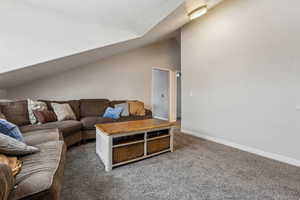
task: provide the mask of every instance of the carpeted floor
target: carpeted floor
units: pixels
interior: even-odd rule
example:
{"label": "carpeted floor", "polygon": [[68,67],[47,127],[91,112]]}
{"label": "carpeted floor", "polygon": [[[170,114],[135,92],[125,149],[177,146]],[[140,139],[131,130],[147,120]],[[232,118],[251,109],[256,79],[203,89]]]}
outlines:
{"label": "carpeted floor", "polygon": [[65,180],[62,195],[62,200],[179,200],[300,200],[300,168],[295,167],[274,161],[218,144],[183,134],[175,134],[175,153],[168,153],[113,169],[113,171],[108,173],[104,171],[104,166],[95,154],[95,142],[71,148],[67,154],[67,162],[65,172]]}

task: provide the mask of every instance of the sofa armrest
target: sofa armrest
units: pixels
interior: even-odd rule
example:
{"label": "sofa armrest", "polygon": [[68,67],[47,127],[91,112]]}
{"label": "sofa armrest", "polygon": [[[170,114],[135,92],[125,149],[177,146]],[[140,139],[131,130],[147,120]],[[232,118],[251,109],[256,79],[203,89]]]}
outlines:
{"label": "sofa armrest", "polygon": [[146,112],[145,116],[148,118],[152,118],[152,111],[148,109],[145,109]]}
{"label": "sofa armrest", "polygon": [[5,164],[0,163],[0,199],[3,200],[7,200],[12,189],[13,189],[15,181],[15,179],[10,168]]}
{"label": "sofa armrest", "polygon": [[50,129],[51,128],[47,129],[39,130],[28,132],[23,133],[23,134],[25,141],[26,144],[33,146],[47,142],[54,141],[59,141],[59,140],[63,141],[63,137],[61,132],[59,129],[55,128]]}

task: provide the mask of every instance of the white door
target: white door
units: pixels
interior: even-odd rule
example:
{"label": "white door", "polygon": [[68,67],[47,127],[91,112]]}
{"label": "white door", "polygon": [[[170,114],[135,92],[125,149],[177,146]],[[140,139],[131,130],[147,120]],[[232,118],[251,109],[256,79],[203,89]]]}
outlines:
{"label": "white door", "polygon": [[169,118],[169,107],[170,103],[169,101],[170,97],[169,95],[170,93],[169,88],[170,80],[170,72],[168,71],[157,69],[153,69],[152,72],[152,105],[153,117],[161,119],[168,120]]}

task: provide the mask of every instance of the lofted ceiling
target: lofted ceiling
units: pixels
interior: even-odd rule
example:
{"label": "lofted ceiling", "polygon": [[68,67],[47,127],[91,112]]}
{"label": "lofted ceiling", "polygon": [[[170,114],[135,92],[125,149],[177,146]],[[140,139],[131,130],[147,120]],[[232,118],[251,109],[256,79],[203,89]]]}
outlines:
{"label": "lofted ceiling", "polygon": [[200,5],[207,4],[211,8],[222,0],[124,0],[120,1],[96,0],[88,0],[84,1],[78,0],[24,0],[20,1],[14,0],[2,0],[0,3],[0,20],[1,24],[0,37],[0,78],[0,88],[4,89],[17,86],[33,80],[81,66],[115,54],[120,52],[138,47],[166,38],[176,36],[176,30],[189,21],[186,13]]}

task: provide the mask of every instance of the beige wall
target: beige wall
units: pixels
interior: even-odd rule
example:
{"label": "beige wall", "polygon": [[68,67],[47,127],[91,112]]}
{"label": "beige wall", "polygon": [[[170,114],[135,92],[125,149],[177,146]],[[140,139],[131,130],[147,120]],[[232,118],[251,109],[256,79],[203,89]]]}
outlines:
{"label": "beige wall", "polygon": [[0,89],[0,99],[6,99],[7,97],[7,95],[6,90],[4,90]]}
{"label": "beige wall", "polygon": [[180,66],[180,50],[174,39],[170,40],[161,42],[104,59],[96,63],[86,66],[82,66],[66,72],[27,84],[21,87],[10,89],[9,88],[8,95],[11,98],[56,99],[62,99],[98,98],[121,99],[138,99],[144,101],[147,106],[151,106],[151,73],[152,67],[157,67],[178,69]]}
{"label": "beige wall", "polygon": [[300,16],[299,8],[300,4],[299,0],[290,0],[287,5],[277,4],[272,0],[227,0],[201,18],[185,26],[182,30],[181,42],[182,64],[182,128],[196,134],[217,138],[237,144],[275,154],[283,159],[300,160],[300,111],[295,108],[300,106],[300,44],[299,40],[300,30],[299,22]]}

